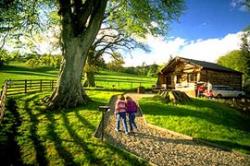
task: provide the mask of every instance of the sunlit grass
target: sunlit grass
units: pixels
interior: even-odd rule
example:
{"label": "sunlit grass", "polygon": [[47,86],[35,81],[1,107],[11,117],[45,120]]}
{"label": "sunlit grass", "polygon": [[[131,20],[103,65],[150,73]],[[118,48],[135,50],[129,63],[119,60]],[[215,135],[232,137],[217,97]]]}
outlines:
{"label": "sunlit grass", "polygon": [[40,105],[40,99],[49,94],[32,94],[25,96],[16,97],[18,104],[18,115],[21,120],[21,124],[17,129],[16,139],[20,152],[20,159],[22,164],[29,165],[146,165],[146,162],[134,157],[128,153],[125,152],[103,142],[93,136],[94,133],[101,119],[101,112],[97,109],[99,105],[106,105],[112,95],[117,94],[122,92],[94,91],[88,91],[88,94],[93,101],[86,106],[82,106],[75,109],[66,109],[55,112],[46,110],[44,106]]}
{"label": "sunlit grass", "polygon": [[[144,86],[146,88],[151,88],[156,82],[156,77],[151,77],[141,76],[130,74],[118,72],[114,72],[103,70],[95,74],[96,84],[96,86],[111,89],[125,89],[123,90],[130,89],[134,89],[140,86]],[[28,66],[24,63],[17,62],[13,62],[7,66],[3,66],[0,70],[0,84],[3,84],[4,81],[9,79],[13,80],[36,79],[52,79],[56,80],[58,75],[59,70],[57,69],[52,68],[48,67],[42,67],[32,68]]]}
{"label": "sunlit grass", "polygon": [[2,85],[5,80],[10,80],[8,79],[15,80],[34,79],[56,79],[58,72],[59,71],[53,68],[46,67],[32,68],[28,66],[24,63],[13,62],[7,66],[3,66],[0,70],[0,84]]}
{"label": "sunlit grass", "polygon": [[243,115],[239,112],[220,103],[219,103],[205,99],[194,99],[190,102],[185,104],[179,104],[175,105],[171,103],[167,104],[159,97],[157,96],[152,98],[144,98],[140,100],[140,104],[143,110],[144,115],[148,123],[172,130],[178,132],[192,136],[192,137],[202,139],[222,145],[227,147],[233,149],[241,151],[245,153],[250,153],[250,118]]}

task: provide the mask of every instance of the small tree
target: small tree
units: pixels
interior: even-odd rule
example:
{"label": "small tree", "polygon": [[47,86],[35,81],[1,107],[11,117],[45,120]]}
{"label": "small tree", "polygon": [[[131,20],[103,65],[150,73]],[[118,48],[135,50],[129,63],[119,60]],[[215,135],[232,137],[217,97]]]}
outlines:
{"label": "small tree", "polygon": [[107,68],[112,71],[121,71],[123,67],[122,65],[126,63],[124,62],[123,58],[120,53],[116,53],[114,52],[112,56],[114,58],[107,64]]}
{"label": "small tree", "polygon": [[157,76],[158,65],[156,64],[152,64],[152,66],[151,64],[147,73],[147,75],[148,77]]}
{"label": "small tree", "polygon": [[5,64],[3,63],[8,63],[11,59],[11,58],[6,50],[1,49],[0,52],[0,67],[1,67]]}
{"label": "small tree", "polygon": [[0,49],[0,67],[4,65],[4,64],[8,64],[10,61],[19,60],[21,56],[20,56],[19,52],[10,52],[6,50],[2,49]]}

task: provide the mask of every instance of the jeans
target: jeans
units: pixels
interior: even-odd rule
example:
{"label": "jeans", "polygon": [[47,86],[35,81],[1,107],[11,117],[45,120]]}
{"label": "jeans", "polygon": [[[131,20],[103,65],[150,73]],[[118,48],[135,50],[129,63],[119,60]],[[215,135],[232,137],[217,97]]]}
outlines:
{"label": "jeans", "polygon": [[126,134],[128,131],[126,119],[126,112],[118,112],[120,113],[116,113],[116,129],[119,130],[120,126],[120,119],[122,119],[123,126],[125,130]]}
{"label": "jeans", "polygon": [[133,128],[137,129],[137,126],[135,122],[135,114],[133,111],[132,113],[128,113],[129,115],[129,121],[130,131],[133,131]]}

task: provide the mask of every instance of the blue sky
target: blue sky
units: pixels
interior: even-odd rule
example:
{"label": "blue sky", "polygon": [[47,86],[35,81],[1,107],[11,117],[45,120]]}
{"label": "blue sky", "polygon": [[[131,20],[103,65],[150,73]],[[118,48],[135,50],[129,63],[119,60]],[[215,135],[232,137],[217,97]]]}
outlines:
{"label": "blue sky", "polygon": [[[146,39],[144,40],[145,44],[149,45],[151,49],[150,54],[138,49],[130,51],[130,55],[128,52],[121,52],[124,57],[125,62],[125,66],[136,66],[141,65],[145,62],[147,64],[163,64],[167,62],[170,56],[178,56],[210,62],[216,62],[219,57],[229,52],[240,48],[242,31],[245,28],[250,25],[250,10],[248,10],[239,2],[246,1],[244,0],[186,0],[186,9],[181,16],[178,21],[174,21],[169,24],[169,31],[167,36],[155,37],[149,34],[148,34]],[[48,33],[42,39],[34,36],[33,43],[39,43],[37,52],[45,53],[53,49],[52,43],[58,39],[52,38],[53,34],[59,32],[59,28],[54,28],[55,32]],[[30,41],[26,39],[21,39],[24,44],[28,44]],[[107,54],[106,61],[111,61]]]}
{"label": "blue sky", "polygon": [[188,40],[202,39],[215,38],[220,38],[224,36],[229,33],[235,33],[240,31],[250,24],[250,10],[248,13],[242,6],[236,5],[237,1],[225,0],[186,0],[186,9],[181,17],[180,16],[179,22],[175,22],[170,25],[170,30],[169,35],[172,36],[184,38]]}
{"label": "blue sky", "polygon": [[243,29],[250,25],[250,11],[247,11],[245,7],[240,4],[241,0],[186,0],[186,9],[178,21],[175,21],[170,24],[169,31],[166,37],[155,37],[148,35],[145,43],[149,45],[151,49],[151,53],[146,53],[140,50],[131,51],[131,56],[125,54],[125,66],[135,66],[140,65],[144,62],[147,64],[162,64],[167,62],[170,56],[178,56],[212,62],[216,62],[219,57],[233,50],[240,48],[240,37]]}

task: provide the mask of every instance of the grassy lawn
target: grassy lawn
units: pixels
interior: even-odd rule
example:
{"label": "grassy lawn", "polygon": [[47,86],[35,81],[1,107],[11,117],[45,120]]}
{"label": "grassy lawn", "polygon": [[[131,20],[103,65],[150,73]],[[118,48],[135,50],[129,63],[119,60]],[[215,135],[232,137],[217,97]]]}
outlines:
{"label": "grassy lawn", "polygon": [[[117,72],[105,71],[101,71],[95,75],[96,81],[96,86],[100,86],[106,88],[113,89],[113,85],[114,85],[114,89],[133,89],[138,87],[141,85],[147,88],[151,88],[156,82],[156,78],[147,77],[143,76],[139,76],[125,73]],[[59,71],[53,68],[45,67],[32,68],[28,66],[24,63],[17,62],[13,62],[7,66],[2,67],[0,70],[0,84],[2,85],[5,80],[10,79],[14,80],[35,79],[52,79],[56,80],[58,75]]]}
{"label": "grassy lawn", "polygon": [[[130,74],[118,72],[105,71],[104,69],[104,71],[100,71],[96,76],[96,82],[98,86],[111,87],[113,86],[111,85],[115,85],[115,88],[120,89],[129,89],[136,88],[140,86],[144,86],[146,88],[151,88],[153,84],[154,86],[156,82],[157,77],[151,77],[141,76]],[[115,82],[118,81],[120,82]]]}
{"label": "grassy lawn", "polygon": [[[11,116],[11,111],[6,114],[12,119],[5,118],[5,122],[1,127],[6,130],[10,130],[10,126],[15,118],[21,120],[16,130],[16,139],[18,150],[16,157],[19,157],[19,164],[32,165],[146,165],[146,162],[138,159],[127,153],[102,142],[98,139],[93,137],[93,134],[99,123],[101,117],[101,113],[97,109],[98,106],[107,104],[111,96],[120,92],[96,91],[90,90],[87,94],[92,98],[93,102],[86,107],[81,107],[74,109],[68,109],[61,112],[51,112],[47,110],[39,104],[40,99],[48,94],[31,94],[29,95],[16,97],[18,104],[18,110],[15,114]],[[4,130],[1,130],[0,135],[1,146],[4,142],[3,134]]]}
{"label": "grassy lawn", "polygon": [[142,98],[140,102],[144,115],[148,123],[172,130],[181,133],[197,138],[209,141],[217,144],[222,145],[235,150],[250,154],[250,117],[246,117],[242,115],[237,111],[217,102],[204,99],[192,99],[192,101],[188,103],[175,105],[171,103],[165,103],[160,96],[156,96],[151,98]]}
{"label": "grassy lawn", "polygon": [[7,66],[3,66],[0,70],[0,84],[2,85],[5,80],[10,79],[14,80],[35,79],[55,79],[57,78],[58,70],[52,69],[54,68],[45,67],[41,67],[33,69],[33,68],[27,66],[26,64],[18,62],[14,62]]}

